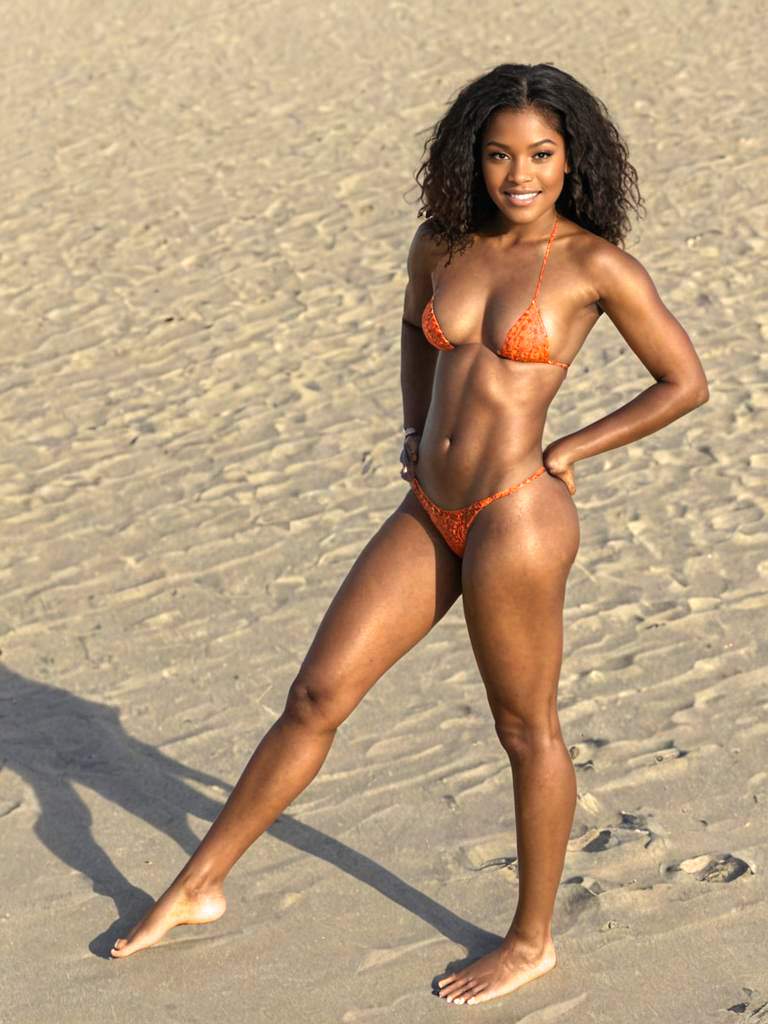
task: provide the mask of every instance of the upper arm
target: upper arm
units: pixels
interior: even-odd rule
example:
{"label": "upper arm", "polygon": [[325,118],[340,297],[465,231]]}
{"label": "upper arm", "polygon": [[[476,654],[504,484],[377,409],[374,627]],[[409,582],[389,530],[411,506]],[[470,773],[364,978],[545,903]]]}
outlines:
{"label": "upper arm", "polygon": [[408,279],[405,292],[403,319],[415,326],[420,326],[423,311],[432,295],[432,272],[438,256],[438,249],[434,236],[427,223],[420,225],[416,231],[409,250],[407,262]]}
{"label": "upper arm", "polygon": [[691,390],[706,393],[706,378],[698,357],[687,333],[661,300],[649,274],[635,258],[615,247],[606,243],[599,247],[591,262],[599,307],[603,309],[617,328],[629,346],[654,378],[677,384]]}

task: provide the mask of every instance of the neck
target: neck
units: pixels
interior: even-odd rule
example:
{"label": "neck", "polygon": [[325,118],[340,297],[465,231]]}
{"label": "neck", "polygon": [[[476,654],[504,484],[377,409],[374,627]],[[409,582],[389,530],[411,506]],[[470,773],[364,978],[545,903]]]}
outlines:
{"label": "neck", "polygon": [[503,237],[506,243],[513,245],[530,242],[537,242],[550,235],[558,216],[553,206],[534,220],[523,224],[512,222],[497,211],[496,216],[489,221],[483,233],[491,237]]}

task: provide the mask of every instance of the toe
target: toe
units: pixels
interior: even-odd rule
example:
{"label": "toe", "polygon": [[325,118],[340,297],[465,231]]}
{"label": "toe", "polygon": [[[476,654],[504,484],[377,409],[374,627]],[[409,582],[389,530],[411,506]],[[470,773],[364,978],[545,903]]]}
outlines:
{"label": "toe", "polygon": [[471,986],[470,979],[457,978],[452,984],[441,991],[441,996],[451,1001],[459,1001],[459,998],[466,997],[467,993]]}
{"label": "toe", "polygon": [[472,995],[468,1002],[473,1005],[488,1001],[493,997],[488,988],[481,988]]}
{"label": "toe", "polygon": [[468,1004],[472,1003],[480,988],[480,986],[476,983],[472,983],[462,994],[462,1001]]}
{"label": "toe", "polygon": [[111,952],[112,957],[123,958],[130,956],[142,947],[137,945],[136,939],[129,936],[128,938],[122,938],[117,941]]}
{"label": "toe", "polygon": [[452,998],[459,990],[461,986],[460,982],[454,980],[449,984],[441,988],[439,995],[443,998]]}

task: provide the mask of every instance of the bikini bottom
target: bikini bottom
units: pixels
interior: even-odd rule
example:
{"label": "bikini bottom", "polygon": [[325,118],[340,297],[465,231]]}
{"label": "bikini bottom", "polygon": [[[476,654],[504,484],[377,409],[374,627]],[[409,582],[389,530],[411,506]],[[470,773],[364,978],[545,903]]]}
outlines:
{"label": "bikini bottom", "polygon": [[504,497],[532,482],[546,472],[546,467],[542,466],[522,481],[485,498],[476,501],[465,507],[456,509],[445,509],[436,504],[428,497],[415,477],[411,481],[411,486],[418,500],[427,513],[430,519],[441,534],[449,547],[459,557],[463,556],[470,527],[478,514],[482,509],[496,500]]}

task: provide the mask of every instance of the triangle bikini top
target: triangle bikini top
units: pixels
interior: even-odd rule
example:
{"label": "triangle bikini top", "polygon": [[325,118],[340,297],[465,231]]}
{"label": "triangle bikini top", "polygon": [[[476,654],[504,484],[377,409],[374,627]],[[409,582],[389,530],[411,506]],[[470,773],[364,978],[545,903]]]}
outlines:
{"label": "triangle bikini top", "polygon": [[[554,365],[567,370],[569,364],[550,358],[548,335],[539,310],[538,301],[544,270],[548,260],[558,223],[556,218],[548,240],[544,257],[531,303],[520,315],[508,330],[498,355],[509,360]],[[445,337],[436,316],[433,305],[434,295],[429,300],[422,314],[422,329],[426,338],[435,348],[447,350],[457,347]]]}

